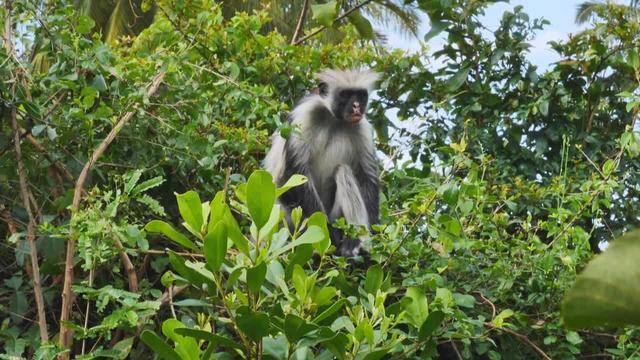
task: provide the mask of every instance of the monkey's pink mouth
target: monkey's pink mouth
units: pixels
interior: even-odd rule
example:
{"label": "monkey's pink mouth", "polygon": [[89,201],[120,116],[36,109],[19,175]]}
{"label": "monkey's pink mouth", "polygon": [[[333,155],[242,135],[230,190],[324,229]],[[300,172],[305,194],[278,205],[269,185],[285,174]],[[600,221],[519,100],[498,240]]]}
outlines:
{"label": "monkey's pink mouth", "polygon": [[362,114],[352,114],[351,117],[351,122],[353,123],[357,123],[361,121],[363,117]]}

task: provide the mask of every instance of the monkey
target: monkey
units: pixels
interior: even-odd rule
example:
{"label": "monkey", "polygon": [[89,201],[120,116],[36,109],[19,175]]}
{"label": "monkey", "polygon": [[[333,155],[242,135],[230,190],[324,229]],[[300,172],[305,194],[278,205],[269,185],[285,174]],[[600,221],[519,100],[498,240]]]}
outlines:
{"label": "monkey", "polygon": [[[318,88],[303,98],[291,112],[287,121],[295,129],[286,139],[276,132],[272,137],[272,143],[264,162],[265,167],[272,175],[276,184],[281,187],[294,173],[307,176],[307,182],[282,194],[279,199],[290,224],[291,210],[300,205],[304,218],[320,210],[325,214],[332,225],[336,219],[343,217],[348,224],[365,226],[369,231],[371,225],[379,222],[379,172],[372,127],[365,117],[369,96],[378,77],[375,73],[365,70],[325,70],[316,75],[319,82]],[[362,242],[370,237],[361,235],[359,239],[347,239],[341,231],[330,225],[329,230],[332,243],[336,246],[338,255],[351,257],[360,254]]]}

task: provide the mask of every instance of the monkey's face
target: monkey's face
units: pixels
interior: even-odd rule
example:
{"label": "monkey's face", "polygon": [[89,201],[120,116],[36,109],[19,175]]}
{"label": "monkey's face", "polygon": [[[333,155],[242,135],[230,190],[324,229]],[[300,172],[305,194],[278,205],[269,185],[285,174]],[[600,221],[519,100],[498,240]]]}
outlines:
{"label": "monkey's face", "polygon": [[368,98],[368,94],[367,90],[358,88],[354,88],[350,89],[338,89],[334,95],[332,110],[334,114],[339,121],[354,124],[356,124],[362,120],[367,106]]}

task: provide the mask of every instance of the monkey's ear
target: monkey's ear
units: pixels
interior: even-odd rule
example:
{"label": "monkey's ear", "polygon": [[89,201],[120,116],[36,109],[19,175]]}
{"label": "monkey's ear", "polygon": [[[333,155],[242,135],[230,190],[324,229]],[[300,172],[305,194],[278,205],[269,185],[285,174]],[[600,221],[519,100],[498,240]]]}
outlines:
{"label": "monkey's ear", "polygon": [[327,96],[328,94],[329,88],[327,83],[325,82],[320,82],[317,89],[319,95],[322,96]]}

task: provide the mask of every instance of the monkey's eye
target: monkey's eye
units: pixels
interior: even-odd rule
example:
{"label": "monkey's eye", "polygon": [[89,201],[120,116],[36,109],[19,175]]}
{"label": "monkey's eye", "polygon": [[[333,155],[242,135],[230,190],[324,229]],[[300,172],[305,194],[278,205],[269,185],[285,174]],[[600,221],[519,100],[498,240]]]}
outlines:
{"label": "monkey's eye", "polygon": [[328,92],[328,84],[324,82],[320,82],[318,86],[320,96],[327,96]]}

